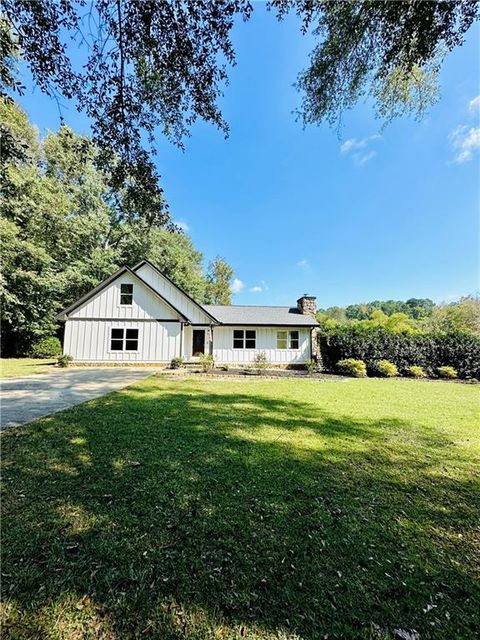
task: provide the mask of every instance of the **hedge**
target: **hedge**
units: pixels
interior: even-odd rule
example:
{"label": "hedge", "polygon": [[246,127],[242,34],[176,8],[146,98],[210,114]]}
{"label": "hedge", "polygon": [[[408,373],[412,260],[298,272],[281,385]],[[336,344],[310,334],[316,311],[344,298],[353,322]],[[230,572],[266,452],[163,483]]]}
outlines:
{"label": "hedge", "polygon": [[405,374],[411,365],[421,366],[429,375],[436,375],[436,369],[441,366],[448,365],[455,368],[461,378],[476,378],[480,380],[480,338],[472,335],[461,333],[437,334],[417,334],[393,333],[381,327],[367,328],[353,325],[341,325],[319,334],[319,342],[323,366],[328,371],[334,371],[338,361],[350,358],[364,360],[370,373],[374,373],[376,362],[384,359],[392,362],[398,367],[400,374]]}

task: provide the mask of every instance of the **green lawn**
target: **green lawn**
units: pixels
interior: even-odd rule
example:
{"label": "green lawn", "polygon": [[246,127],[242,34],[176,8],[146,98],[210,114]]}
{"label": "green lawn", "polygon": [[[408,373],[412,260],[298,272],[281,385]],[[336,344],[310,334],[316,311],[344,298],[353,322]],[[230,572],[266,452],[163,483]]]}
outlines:
{"label": "green lawn", "polygon": [[53,366],[56,362],[56,359],[44,359],[22,358],[10,358],[6,359],[2,358],[0,361],[0,378],[12,378],[29,376],[29,375],[51,371]]}
{"label": "green lawn", "polygon": [[4,483],[2,541],[3,639],[151,639],[249,639],[288,640],[335,638],[387,640],[394,637],[394,629],[419,632],[421,640],[472,639],[480,635],[479,540],[480,504],[479,387],[457,383],[401,380],[266,380],[164,379],[154,376],[126,390],[6,433],[3,437]]}

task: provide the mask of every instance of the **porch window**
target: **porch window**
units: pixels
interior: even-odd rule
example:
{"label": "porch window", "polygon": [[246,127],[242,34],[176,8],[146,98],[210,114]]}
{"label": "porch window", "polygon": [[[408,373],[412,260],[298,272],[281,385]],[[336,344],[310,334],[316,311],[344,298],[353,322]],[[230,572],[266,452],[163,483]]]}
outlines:
{"label": "porch window", "polygon": [[234,330],[233,335],[233,349],[256,349],[256,330],[242,330]]}
{"label": "porch window", "polygon": [[299,330],[288,331],[284,330],[279,330],[281,331],[277,331],[277,349],[299,349]]}
{"label": "porch window", "polygon": [[120,305],[132,305],[133,301],[133,284],[122,283],[120,286]]}
{"label": "porch window", "polygon": [[111,328],[111,351],[138,351],[138,342],[139,330],[137,329]]}

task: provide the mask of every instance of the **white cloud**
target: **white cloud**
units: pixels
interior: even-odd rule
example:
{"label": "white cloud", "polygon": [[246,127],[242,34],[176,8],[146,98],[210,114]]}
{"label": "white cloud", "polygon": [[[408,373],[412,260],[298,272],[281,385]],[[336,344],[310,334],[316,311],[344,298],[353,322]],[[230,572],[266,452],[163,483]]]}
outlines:
{"label": "white cloud", "polygon": [[263,291],[262,287],[258,285],[255,285],[249,289],[249,291],[254,293],[258,293]]}
{"label": "white cloud", "polygon": [[245,285],[240,279],[236,278],[235,278],[232,283],[231,288],[232,293],[237,294],[235,293],[240,293],[245,287]]}
{"label": "white cloud", "polygon": [[469,103],[469,110],[472,112],[476,112],[478,109],[480,112],[480,95],[472,99]]}
{"label": "white cloud", "polygon": [[340,147],[340,152],[345,155],[349,155],[357,166],[362,166],[374,157],[378,153],[375,151],[367,148],[375,141],[381,138],[380,134],[376,134],[371,136],[360,139],[355,138],[351,138],[345,141]]}
{"label": "white cloud", "polygon": [[189,226],[185,221],[179,220],[177,221],[173,221],[175,225],[185,232],[187,232],[190,230]]}
{"label": "white cloud", "polygon": [[302,260],[298,261],[296,266],[300,268],[305,269],[309,267],[309,264],[307,259],[300,259]]}
{"label": "white cloud", "polygon": [[363,154],[354,154],[354,161],[357,166],[362,166],[368,162],[370,160],[377,155],[377,153],[374,149],[370,151]]}
{"label": "white cloud", "polygon": [[459,125],[449,136],[450,141],[455,151],[455,162],[459,164],[472,160],[474,153],[480,149],[480,127],[469,127],[466,125]]}

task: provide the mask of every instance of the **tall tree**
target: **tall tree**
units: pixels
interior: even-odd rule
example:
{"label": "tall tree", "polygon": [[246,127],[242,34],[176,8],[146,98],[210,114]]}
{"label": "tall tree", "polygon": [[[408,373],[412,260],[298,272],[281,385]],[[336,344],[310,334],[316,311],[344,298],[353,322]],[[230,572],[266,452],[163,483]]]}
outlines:
{"label": "tall tree", "polygon": [[218,256],[209,263],[207,274],[207,282],[205,298],[207,303],[212,304],[227,305],[231,304],[231,295],[232,297],[231,282],[234,275],[234,271],[222,257]]}
{"label": "tall tree", "polygon": [[55,332],[57,328],[54,319],[56,312],[85,293],[123,264],[133,264],[143,258],[150,258],[174,281],[199,301],[203,302],[207,285],[202,266],[203,255],[194,248],[190,238],[179,232],[142,218],[133,219],[125,213],[125,199],[129,197],[126,189],[113,189],[108,174],[98,168],[96,160],[99,151],[89,138],[76,134],[65,125],[56,133],[50,132],[42,141],[22,110],[10,100],[0,98],[0,119],[12,142],[11,148],[22,150],[2,158],[0,201],[2,216],[0,223],[0,238],[2,257],[2,278],[0,282],[0,296],[3,337],[2,346],[3,354],[25,353],[35,339]]}

